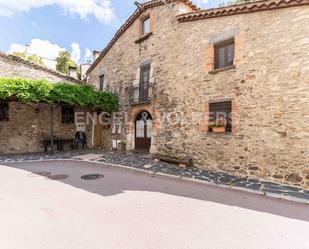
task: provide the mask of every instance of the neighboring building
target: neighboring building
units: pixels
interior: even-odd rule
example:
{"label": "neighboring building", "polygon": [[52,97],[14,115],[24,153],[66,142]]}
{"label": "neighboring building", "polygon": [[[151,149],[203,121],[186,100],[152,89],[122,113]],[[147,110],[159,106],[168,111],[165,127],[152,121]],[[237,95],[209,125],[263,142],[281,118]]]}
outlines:
{"label": "neighboring building", "polygon": [[86,79],[86,75],[87,77],[86,73],[89,68],[90,68],[91,64],[92,63],[82,63],[84,64],[80,64],[81,80],[82,80]]}
{"label": "neighboring building", "polygon": [[[40,103],[26,104],[16,101],[0,101],[0,154],[10,153],[40,152],[44,151],[43,144],[43,138],[50,136],[51,112],[50,106],[46,103]],[[16,77],[34,79],[45,79],[51,82],[56,83],[62,82],[81,83],[78,79],[72,77],[58,72],[20,57],[0,52],[0,77]],[[86,110],[78,108],[73,108],[69,106],[59,106],[55,107],[54,122],[54,135],[64,137],[74,137],[76,131],[80,129],[85,129],[90,139],[91,127],[87,127],[82,123],[74,124],[74,112]],[[72,76],[77,74],[71,69]],[[87,142],[91,143],[91,139]]]}
{"label": "neighboring building", "polygon": [[[51,82],[65,82],[80,83],[82,82],[76,78],[78,77],[73,77],[69,75],[66,75],[57,71],[51,69],[43,65],[41,65],[21,57],[5,53],[0,51],[0,77],[19,77],[33,79],[45,79]],[[73,75],[75,75],[74,71],[71,71]]]}
{"label": "neighboring building", "polygon": [[[134,12],[88,70],[88,82],[103,90],[118,92],[120,99],[121,115],[126,118],[124,125],[118,126],[112,125],[111,130],[103,130],[103,143],[107,148],[116,147],[119,141],[126,140],[128,150],[139,149],[150,149],[151,154],[159,156],[179,158],[192,157],[196,166],[237,175],[255,177],[262,179],[287,183],[309,188],[309,126],[307,121],[309,116],[309,0],[269,0],[199,11],[189,0],[173,0],[165,1],[155,0],[144,4]],[[225,116],[226,132],[216,134],[207,125],[223,113]]]}

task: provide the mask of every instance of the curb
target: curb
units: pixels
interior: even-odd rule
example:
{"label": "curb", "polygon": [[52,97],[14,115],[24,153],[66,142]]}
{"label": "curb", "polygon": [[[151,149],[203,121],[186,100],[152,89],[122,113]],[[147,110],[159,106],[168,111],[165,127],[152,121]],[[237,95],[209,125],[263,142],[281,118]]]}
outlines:
{"label": "curb", "polygon": [[67,159],[63,159],[39,159],[35,160],[17,161],[1,162],[0,165],[4,163],[6,164],[17,163],[46,162],[57,161],[85,162],[98,164],[108,166],[116,167],[131,170],[138,171],[149,175],[158,176],[162,176],[196,183],[203,184],[209,186],[222,188],[245,192],[253,194],[261,195],[265,197],[290,201],[302,204],[306,204],[309,205],[309,200],[307,200],[300,198],[265,192],[257,190],[253,190],[239,187],[229,186],[221,184],[218,184],[197,179],[188,177],[178,176],[160,172],[156,172],[149,170],[136,168],[134,167],[117,164],[109,163],[80,159],[73,159],[71,158]]}

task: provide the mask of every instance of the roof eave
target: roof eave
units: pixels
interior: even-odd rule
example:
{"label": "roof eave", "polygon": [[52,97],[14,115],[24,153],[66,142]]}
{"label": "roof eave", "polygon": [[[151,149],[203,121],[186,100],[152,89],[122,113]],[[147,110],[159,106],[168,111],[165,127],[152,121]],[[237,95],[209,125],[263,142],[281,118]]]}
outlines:
{"label": "roof eave", "polygon": [[[154,1],[147,2],[143,4],[142,3],[142,8],[137,8],[133,13],[127,20],[119,29],[114,36],[107,46],[101,52],[97,59],[93,62],[87,71],[86,74],[87,75],[94,69],[96,65],[100,62],[115,43],[121,36],[134,22],[143,12],[150,8],[151,8],[164,5],[164,3],[160,0],[152,0]],[[168,0],[165,2],[169,3],[178,2],[182,2],[186,4],[190,7],[191,7],[193,11],[198,11],[200,10],[197,6],[193,4],[191,0]]]}

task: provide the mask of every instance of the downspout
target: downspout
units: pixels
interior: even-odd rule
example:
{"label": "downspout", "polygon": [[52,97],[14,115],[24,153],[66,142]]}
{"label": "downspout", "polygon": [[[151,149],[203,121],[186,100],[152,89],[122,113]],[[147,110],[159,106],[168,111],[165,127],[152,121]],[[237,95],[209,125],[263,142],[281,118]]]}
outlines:
{"label": "downspout", "polygon": [[54,127],[54,107],[55,106],[51,105],[51,121],[50,126],[51,142],[51,154],[54,154],[54,137],[53,139],[54,133],[54,129],[53,131]]}
{"label": "downspout", "polygon": [[94,116],[92,119],[92,136],[91,143],[91,147],[94,147],[94,131],[95,127]]}

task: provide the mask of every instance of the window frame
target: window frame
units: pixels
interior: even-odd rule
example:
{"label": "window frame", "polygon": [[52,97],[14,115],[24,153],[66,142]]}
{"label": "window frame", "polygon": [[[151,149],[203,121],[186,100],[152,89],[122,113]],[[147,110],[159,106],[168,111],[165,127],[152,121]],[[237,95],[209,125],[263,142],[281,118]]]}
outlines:
{"label": "window frame", "polygon": [[[0,102],[0,113],[4,115],[2,117],[0,114],[0,122],[1,122],[9,121],[9,103],[7,102]],[[3,111],[2,109],[3,107]]]}
{"label": "window frame", "polygon": [[[100,91],[104,91],[105,89],[105,74],[101,74],[100,76],[99,74],[99,89]],[[103,82],[102,80],[103,78]]]}
{"label": "window frame", "polygon": [[[151,70],[151,63],[146,63],[148,64],[141,65],[140,67],[140,71],[139,88],[139,100],[146,101],[149,99],[150,78]],[[147,74],[147,79],[148,80],[144,81],[144,77],[143,77],[146,72]]]}
{"label": "window frame", "polygon": [[[233,104],[232,100],[224,100],[220,101],[217,101],[211,102],[208,104],[209,112],[208,122],[209,124],[219,119],[220,117],[217,116],[217,113],[225,113],[227,122],[228,120],[229,127],[224,127],[226,128],[225,132],[228,133],[232,133],[233,129],[233,114],[232,116],[233,108]],[[220,107],[220,105],[223,106],[222,111],[218,110]],[[209,128],[208,131],[208,132],[212,132]]]}
{"label": "window frame", "polygon": [[121,130],[122,128],[120,124],[113,124],[112,127],[112,133],[113,135],[117,134],[121,134]]}
{"label": "window frame", "polygon": [[[75,108],[71,106],[62,105],[61,108],[61,123],[64,124],[75,124]],[[63,110],[67,109],[65,110],[68,111],[70,108],[71,113],[69,114]]]}
{"label": "window frame", "polygon": [[[151,20],[150,15],[148,15],[144,17],[140,20],[140,35],[143,36],[144,36],[150,33],[151,31],[150,32],[151,24]],[[146,32],[144,27],[144,23],[148,20],[148,31]]]}
{"label": "window frame", "polygon": [[[220,69],[232,66],[234,65],[235,51],[235,40],[236,39],[232,38],[219,43],[214,44],[214,69]],[[233,59],[231,64],[229,64],[228,59],[228,47],[229,45],[233,45]],[[220,65],[220,61],[219,50],[221,49],[224,48],[224,59],[223,64],[225,64],[221,67],[218,65]]]}

